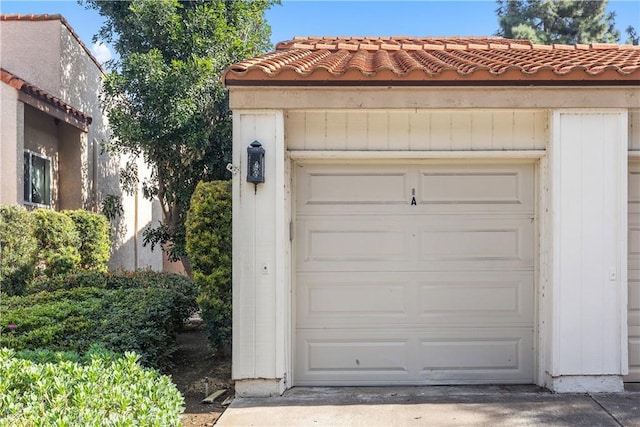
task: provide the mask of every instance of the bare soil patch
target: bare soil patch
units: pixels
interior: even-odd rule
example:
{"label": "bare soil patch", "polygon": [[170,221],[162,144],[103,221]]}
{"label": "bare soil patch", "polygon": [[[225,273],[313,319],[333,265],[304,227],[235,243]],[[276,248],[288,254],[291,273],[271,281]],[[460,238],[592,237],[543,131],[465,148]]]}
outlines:
{"label": "bare soil patch", "polygon": [[[212,426],[225,409],[221,404],[226,398],[234,393],[231,377],[231,360],[227,357],[217,357],[209,348],[206,334],[201,325],[192,325],[186,327],[185,331],[179,334],[177,338],[178,348],[173,357],[174,367],[170,373],[174,382],[184,397],[186,407],[182,419],[183,427],[196,427]],[[205,378],[208,378],[209,387],[209,394],[221,389],[227,390],[225,394],[211,404],[205,404],[201,403],[205,396]]]}

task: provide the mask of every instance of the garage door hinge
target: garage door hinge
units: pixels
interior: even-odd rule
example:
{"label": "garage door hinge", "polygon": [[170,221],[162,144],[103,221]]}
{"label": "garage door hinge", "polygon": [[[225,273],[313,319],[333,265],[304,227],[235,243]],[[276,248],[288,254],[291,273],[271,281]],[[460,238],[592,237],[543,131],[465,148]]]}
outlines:
{"label": "garage door hinge", "polygon": [[292,241],[293,241],[294,235],[294,230],[293,221],[290,221],[289,226],[289,240]]}

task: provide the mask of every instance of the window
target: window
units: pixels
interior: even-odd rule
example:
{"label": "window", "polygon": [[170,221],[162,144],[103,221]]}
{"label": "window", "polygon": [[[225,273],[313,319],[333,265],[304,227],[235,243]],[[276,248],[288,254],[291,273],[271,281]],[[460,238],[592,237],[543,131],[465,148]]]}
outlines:
{"label": "window", "polygon": [[50,206],[51,204],[51,163],[50,159],[41,156],[35,153],[25,150],[24,155],[24,202],[30,204]]}

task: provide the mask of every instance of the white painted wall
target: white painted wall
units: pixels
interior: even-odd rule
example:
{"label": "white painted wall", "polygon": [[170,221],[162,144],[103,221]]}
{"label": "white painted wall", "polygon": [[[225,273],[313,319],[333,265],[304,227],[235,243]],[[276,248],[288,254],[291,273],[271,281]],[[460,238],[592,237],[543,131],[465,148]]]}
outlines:
{"label": "white painted wall", "polygon": [[[290,204],[289,171],[284,142],[284,119],[282,111],[234,111],[233,164],[240,169],[233,177],[233,346],[233,377],[236,381],[236,392],[240,395],[278,395],[287,387],[290,322],[290,243],[289,238]],[[265,183],[256,187],[246,182],[247,167],[246,147],[255,140],[260,141],[265,149]]]}
{"label": "white painted wall", "polygon": [[545,291],[550,293],[551,305],[546,321],[550,322],[548,342],[550,356],[546,361],[547,387],[559,391],[613,391],[622,389],[621,375],[626,373],[627,328],[624,313],[626,309],[627,187],[627,111],[561,110],[553,112],[552,121],[553,134],[549,153],[551,168],[551,186],[552,270],[550,287]]}
{"label": "white painted wall", "polygon": [[542,150],[546,148],[548,115],[545,110],[407,110],[398,111],[369,110],[290,111],[286,115],[285,139],[289,150],[351,150],[382,151],[397,150],[401,151],[440,150]]}

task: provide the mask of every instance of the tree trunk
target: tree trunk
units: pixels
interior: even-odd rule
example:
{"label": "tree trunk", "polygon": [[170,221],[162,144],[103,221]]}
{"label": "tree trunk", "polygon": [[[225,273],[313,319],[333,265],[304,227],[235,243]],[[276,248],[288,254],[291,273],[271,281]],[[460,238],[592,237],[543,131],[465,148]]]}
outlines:
{"label": "tree trunk", "polygon": [[188,256],[184,255],[180,259],[183,265],[185,271],[189,278],[193,279],[193,273],[192,266],[190,260]]}

